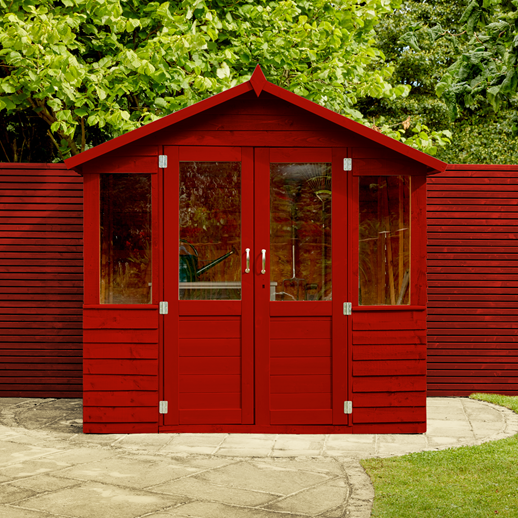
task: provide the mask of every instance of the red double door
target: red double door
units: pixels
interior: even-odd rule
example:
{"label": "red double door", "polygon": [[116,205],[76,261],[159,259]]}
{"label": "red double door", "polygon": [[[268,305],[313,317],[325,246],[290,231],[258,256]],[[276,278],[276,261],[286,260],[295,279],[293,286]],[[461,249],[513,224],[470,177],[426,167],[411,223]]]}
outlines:
{"label": "red double door", "polygon": [[348,317],[343,314],[350,287],[348,211],[352,209],[348,201],[351,179],[343,169],[345,150],[232,147],[164,147],[169,166],[164,170],[163,209],[164,254],[163,258],[164,300],[169,303],[161,331],[163,346],[163,399],[168,402],[168,413],[163,416],[163,425],[255,425],[259,428],[275,425],[347,425],[349,416],[344,413],[344,401],[349,400]]}

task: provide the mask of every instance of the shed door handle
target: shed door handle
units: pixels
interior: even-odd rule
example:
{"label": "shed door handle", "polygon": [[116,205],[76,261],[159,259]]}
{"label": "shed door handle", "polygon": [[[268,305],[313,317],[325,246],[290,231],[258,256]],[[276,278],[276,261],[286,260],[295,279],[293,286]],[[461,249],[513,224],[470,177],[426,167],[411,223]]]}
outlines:
{"label": "shed door handle", "polygon": [[250,249],[248,248],[246,248],[246,264],[245,273],[250,273]]}
{"label": "shed door handle", "polygon": [[266,272],[265,268],[266,264],[266,249],[263,249],[261,250],[262,254],[262,265],[261,274],[265,274]]}

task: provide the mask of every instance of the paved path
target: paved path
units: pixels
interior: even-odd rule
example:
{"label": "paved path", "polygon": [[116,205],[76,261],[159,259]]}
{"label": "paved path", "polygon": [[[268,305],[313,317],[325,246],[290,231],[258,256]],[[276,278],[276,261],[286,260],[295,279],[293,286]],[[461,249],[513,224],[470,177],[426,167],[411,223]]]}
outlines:
{"label": "paved path", "polygon": [[409,452],[476,444],[509,436],[518,433],[518,415],[497,406],[462,398],[428,398],[428,432],[423,435],[290,435],[244,434],[83,435],[81,429],[81,400],[2,398],[0,402],[0,517],[5,518],[167,518],[172,517],[213,518],[284,518],[288,517],[369,518],[374,494],[370,480],[358,462],[360,458],[401,455]]}

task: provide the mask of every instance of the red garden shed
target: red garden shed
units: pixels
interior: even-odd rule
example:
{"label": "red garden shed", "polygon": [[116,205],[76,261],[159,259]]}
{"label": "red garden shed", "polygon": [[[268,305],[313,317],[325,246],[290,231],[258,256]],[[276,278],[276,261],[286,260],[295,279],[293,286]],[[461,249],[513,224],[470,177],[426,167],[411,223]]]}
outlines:
{"label": "red garden shed", "polygon": [[446,164],[267,82],[259,66],[249,81],[67,160],[67,167],[81,173],[84,179],[84,432],[179,432],[364,433],[425,432],[426,420],[426,175],[445,170]]}

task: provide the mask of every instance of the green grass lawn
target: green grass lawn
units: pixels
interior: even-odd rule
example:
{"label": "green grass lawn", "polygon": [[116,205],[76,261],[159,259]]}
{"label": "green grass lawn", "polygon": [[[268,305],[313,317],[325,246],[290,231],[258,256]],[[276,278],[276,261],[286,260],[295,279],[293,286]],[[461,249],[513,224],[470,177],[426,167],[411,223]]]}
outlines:
{"label": "green grass lawn", "polygon": [[[411,454],[395,458],[362,460],[362,464],[371,478],[375,491],[375,497],[372,517],[395,518],[418,517],[440,518],[447,517],[485,518],[491,516],[518,517],[518,435],[509,438],[476,446],[455,448],[439,451],[431,451]],[[502,405],[518,413],[518,397],[481,394],[472,394],[471,398]]]}

